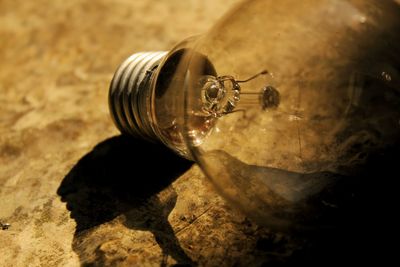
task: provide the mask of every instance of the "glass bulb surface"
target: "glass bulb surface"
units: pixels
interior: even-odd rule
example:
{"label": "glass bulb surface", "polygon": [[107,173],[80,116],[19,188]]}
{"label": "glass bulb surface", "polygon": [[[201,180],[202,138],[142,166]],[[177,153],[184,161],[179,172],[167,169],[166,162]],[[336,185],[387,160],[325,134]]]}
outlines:
{"label": "glass bulb surface", "polygon": [[[326,0],[288,1],[269,1],[256,0],[244,2],[226,16],[206,35],[197,39],[181,58],[177,90],[183,87],[185,91],[174,100],[185,105],[178,107],[182,135],[189,151],[222,195],[259,223],[280,227],[306,225],[313,222],[324,224],[330,221],[319,222],[315,217],[323,217],[339,207],[342,199],[352,192],[331,196],[329,191],[338,184],[347,183],[355,179],[370,166],[369,158],[390,148],[398,147],[400,139],[400,6],[394,1],[334,1]],[[217,74],[205,73],[210,61]],[[261,72],[261,75],[247,81],[240,81]]]}
{"label": "glass bulb surface", "polygon": [[[387,170],[395,168],[400,145],[400,4],[395,1],[353,0],[313,0],[295,1],[249,0],[241,3],[214,26],[206,35],[188,39],[179,44],[161,59],[159,53],[145,54],[149,63],[128,63],[119,69],[110,91],[110,107],[116,123],[123,132],[159,140],[182,156],[195,160],[222,195],[258,223],[278,228],[326,226],[352,201],[357,186],[367,182],[364,178],[384,165]],[[143,80],[132,77],[135,87],[124,96],[124,77],[130,77],[130,69],[143,71]],[[116,103],[125,99],[124,108],[115,108]],[[146,70],[145,64],[153,67]]]}

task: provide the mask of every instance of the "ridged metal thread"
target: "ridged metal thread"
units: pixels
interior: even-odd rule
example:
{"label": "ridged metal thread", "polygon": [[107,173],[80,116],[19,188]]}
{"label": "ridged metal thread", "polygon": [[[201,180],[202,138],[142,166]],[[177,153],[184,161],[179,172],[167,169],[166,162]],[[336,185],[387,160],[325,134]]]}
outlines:
{"label": "ridged metal thread", "polygon": [[157,138],[152,127],[151,116],[150,112],[151,108],[151,87],[151,81],[154,75],[154,71],[160,63],[162,59],[166,56],[167,52],[144,52],[133,54],[121,64],[115,73],[109,89],[109,107],[111,116],[115,124],[122,133],[131,135],[147,139],[153,140]]}

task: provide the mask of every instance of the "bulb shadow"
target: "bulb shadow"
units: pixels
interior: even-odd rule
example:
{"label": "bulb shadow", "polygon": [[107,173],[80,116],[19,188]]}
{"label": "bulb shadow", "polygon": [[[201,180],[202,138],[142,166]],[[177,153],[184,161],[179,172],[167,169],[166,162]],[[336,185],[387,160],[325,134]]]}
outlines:
{"label": "bulb shadow", "polygon": [[[79,256],[82,264],[85,264],[85,257],[80,244],[84,241],[81,234],[90,230],[123,214],[125,218],[124,225],[130,229],[150,231],[154,236],[163,253],[163,263],[168,255],[174,258],[179,264],[193,264],[180,245],[168,220],[168,215],[176,205],[177,195],[171,184],[176,178],[189,169],[192,163],[179,157],[163,146],[124,136],[116,136],[99,143],[93,150],[81,158],[72,169],[64,178],[57,191],[62,201],[66,203],[71,216],[76,222],[76,229],[73,242],[73,249]],[[101,258],[96,264],[101,262]]]}

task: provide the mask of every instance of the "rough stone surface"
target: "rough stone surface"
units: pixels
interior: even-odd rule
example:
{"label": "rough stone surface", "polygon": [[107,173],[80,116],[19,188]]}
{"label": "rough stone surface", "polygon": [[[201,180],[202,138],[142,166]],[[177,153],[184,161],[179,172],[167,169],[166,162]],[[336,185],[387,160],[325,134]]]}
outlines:
{"label": "rough stone surface", "polygon": [[177,264],[194,264],[211,266],[260,265],[266,262],[277,261],[291,250],[285,237],[258,227],[229,207],[214,191],[197,166],[177,157],[163,147],[120,136],[108,116],[107,97],[108,86],[117,65],[134,51],[166,50],[186,37],[203,32],[214,23],[219,16],[234,4],[235,0],[179,1],[78,0],[64,1],[6,1],[0,3],[0,222],[12,224],[8,230],[0,230],[0,266],[75,266],[79,265],[166,266]]}
{"label": "rough stone surface", "polygon": [[351,211],[356,220],[350,221],[347,216],[342,219],[343,224],[334,231],[296,233],[280,233],[258,226],[229,206],[214,190],[197,165],[180,158],[161,145],[153,144],[120,135],[109,117],[107,103],[108,87],[115,69],[126,57],[135,52],[167,50],[186,37],[204,32],[238,0],[168,1],[96,0],[37,0],[33,1],[13,0],[0,0],[0,266],[220,266],[311,266],[310,262],[317,266],[365,265],[373,259],[381,266],[393,265],[389,258],[397,255],[392,244],[394,233],[398,228],[393,215],[397,209],[397,185],[398,147],[391,153],[381,154],[371,160],[374,164],[371,174],[365,175],[360,193],[354,197],[357,209]]}

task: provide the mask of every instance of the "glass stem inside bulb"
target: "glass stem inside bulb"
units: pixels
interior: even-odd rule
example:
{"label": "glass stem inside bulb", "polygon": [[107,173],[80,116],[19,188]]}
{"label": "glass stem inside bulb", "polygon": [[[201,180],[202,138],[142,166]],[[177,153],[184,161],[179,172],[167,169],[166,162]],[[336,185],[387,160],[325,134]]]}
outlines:
{"label": "glass stem inside bulb", "polygon": [[262,75],[268,74],[268,71],[265,70],[245,80],[237,80],[232,76],[227,75],[225,76],[205,76],[200,79],[199,83],[200,83],[202,103],[202,112],[206,115],[217,118],[230,113],[250,108],[259,107],[264,110],[266,109],[278,107],[280,102],[280,95],[277,89],[269,85],[267,85],[257,91],[242,91],[241,86],[238,84],[248,82]]}

